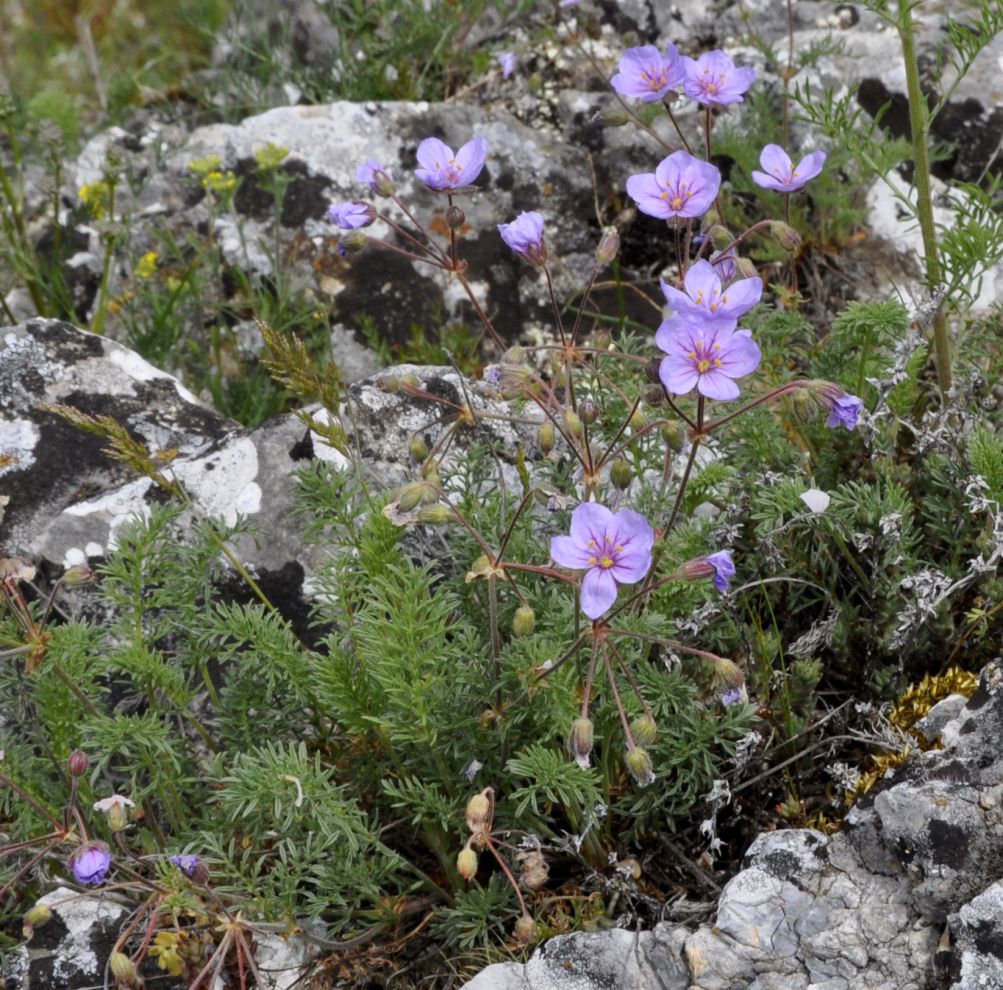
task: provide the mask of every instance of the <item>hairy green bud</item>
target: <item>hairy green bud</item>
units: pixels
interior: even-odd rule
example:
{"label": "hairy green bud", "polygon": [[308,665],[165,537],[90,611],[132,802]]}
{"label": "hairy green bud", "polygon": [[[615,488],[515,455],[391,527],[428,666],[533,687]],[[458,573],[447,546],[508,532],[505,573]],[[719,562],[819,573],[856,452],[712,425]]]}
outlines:
{"label": "hairy green bud", "polygon": [[568,430],[571,435],[577,438],[582,436],[584,427],[581,419],[577,413],[569,409],[565,414],[565,423]]}
{"label": "hairy green bud", "polygon": [[629,749],[625,757],[625,764],[630,774],[639,786],[646,786],[654,782],[655,777],[650,756],[644,748],[637,746]]}
{"label": "hairy green bud", "polygon": [[465,814],[467,826],[470,832],[477,834],[490,831],[492,812],[491,788],[485,788],[485,790],[472,796],[468,801]]}
{"label": "hairy green bud", "polygon": [[535,611],[528,605],[521,605],[516,611],[513,619],[512,628],[513,635],[516,637],[524,637],[531,634],[535,626]]}
{"label": "hairy green bud", "polygon": [[457,871],[464,880],[469,881],[475,876],[478,868],[478,854],[471,848],[467,846],[457,855]]}
{"label": "hairy green bud", "polygon": [[539,426],[538,431],[538,440],[541,450],[544,455],[548,454],[553,450],[555,438],[555,429],[553,425],[550,421],[546,421]]}
{"label": "hairy green bud", "polygon": [[410,455],[418,462],[423,462],[428,455],[428,449],[427,445],[421,436],[415,435],[410,439],[408,447]]}
{"label": "hairy green bud", "polygon": [[771,234],[780,246],[787,251],[792,252],[798,249],[803,242],[803,237],[792,227],[783,221],[775,220],[770,222],[769,226]]}
{"label": "hairy green bud", "polygon": [[514,928],[514,934],[517,941],[522,944],[529,944],[534,938],[536,934],[536,923],[528,914],[524,914],[516,922]]}
{"label": "hairy green bud", "polygon": [[677,453],[681,451],[684,445],[684,435],[682,427],[676,422],[670,422],[664,424],[661,428],[661,434],[663,439],[669,448]]}
{"label": "hairy green bud", "polygon": [[131,988],[140,986],[139,974],[132,960],[122,952],[112,952],[109,958],[109,969],[117,984],[121,987]]}
{"label": "hairy green bud", "polygon": [[579,766],[586,770],[590,764],[589,758],[594,744],[594,726],[592,720],[587,717],[579,717],[573,721],[568,738],[568,746],[570,754]]}
{"label": "hairy green bud", "polygon": [[621,458],[617,458],[611,463],[609,475],[611,483],[620,490],[626,490],[630,484],[632,479],[633,473],[629,465],[625,459]]}
{"label": "hairy green bud", "polygon": [[620,245],[620,238],[616,227],[607,227],[604,230],[596,251],[596,258],[598,263],[602,265],[609,265],[616,257],[619,251]]}
{"label": "hairy green bud", "polygon": [[648,715],[641,715],[634,719],[630,724],[631,735],[636,744],[646,747],[651,745],[657,740],[658,730],[655,721]]}

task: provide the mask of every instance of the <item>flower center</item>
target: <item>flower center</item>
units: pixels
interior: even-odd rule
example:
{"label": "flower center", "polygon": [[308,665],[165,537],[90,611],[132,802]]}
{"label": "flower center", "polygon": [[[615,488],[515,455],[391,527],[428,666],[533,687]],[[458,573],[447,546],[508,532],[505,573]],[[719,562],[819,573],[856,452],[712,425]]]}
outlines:
{"label": "flower center", "polygon": [[[600,567],[607,570],[615,566],[619,555],[624,549],[622,544],[616,543],[611,535],[605,534],[602,542],[603,546],[599,554],[591,556],[588,560],[589,566]],[[598,542],[593,538],[588,544],[589,549],[598,549]]]}
{"label": "flower center", "polygon": [[687,357],[694,362],[694,366],[699,374],[704,374],[712,370],[722,367],[723,363],[715,353],[721,349],[721,345],[715,342],[712,346],[707,346],[702,335],[695,339],[695,349],[687,353]]}

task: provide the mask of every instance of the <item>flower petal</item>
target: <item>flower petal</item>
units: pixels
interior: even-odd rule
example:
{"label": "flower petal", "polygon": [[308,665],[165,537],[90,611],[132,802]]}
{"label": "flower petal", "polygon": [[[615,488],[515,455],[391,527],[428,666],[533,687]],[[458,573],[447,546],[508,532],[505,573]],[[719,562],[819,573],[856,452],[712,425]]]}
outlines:
{"label": "flower petal", "polygon": [[616,582],[609,571],[595,566],[587,572],[582,582],[580,599],[582,611],[591,619],[597,619],[609,609],[615,601],[617,594],[617,587]]}
{"label": "flower petal", "polygon": [[796,170],[798,174],[797,178],[801,185],[816,177],[821,171],[827,157],[827,152],[819,150],[806,155],[798,164]]}
{"label": "flower petal", "polygon": [[472,183],[478,176],[482,170],[488,153],[487,141],[482,137],[478,136],[465,144],[457,151],[455,158],[455,166],[460,174],[460,180],[458,184],[465,185]]}
{"label": "flower petal", "polygon": [[736,281],[722,295],[722,311],[730,317],[736,319],[744,315],[758,303],[761,297],[763,286],[763,282],[758,275]]}
{"label": "flower petal", "polygon": [[721,286],[721,281],[713,267],[708,261],[701,259],[690,267],[685,276],[684,283],[687,295],[695,302],[700,295],[707,300],[713,298],[716,293],[720,294]]}
{"label": "flower petal", "polygon": [[560,566],[575,570],[584,569],[590,566],[589,560],[593,555],[585,547],[579,546],[572,537],[560,535],[552,537],[550,551],[551,558]]}
{"label": "flower petal", "polygon": [[416,157],[419,163],[423,168],[434,172],[438,172],[445,168],[453,157],[453,152],[451,148],[439,139],[433,137],[424,139],[419,145],[416,153]]}
{"label": "flower petal", "polygon": [[675,395],[684,395],[691,391],[701,378],[693,364],[673,357],[665,357],[659,367],[659,374],[660,380],[668,393]]}
{"label": "flower petal", "polygon": [[594,502],[587,502],[581,504],[573,511],[570,524],[570,531],[571,539],[583,550],[588,550],[590,541],[594,541],[597,545],[601,546],[607,532],[612,532],[613,515],[607,507]]}
{"label": "flower petal", "polygon": [[737,398],[740,394],[740,390],[737,384],[725,373],[720,369],[712,369],[698,376],[697,387],[698,392],[706,397],[721,401],[727,401]]}
{"label": "flower petal", "polygon": [[725,338],[719,336],[718,341],[721,345],[717,358],[721,361],[720,371],[732,378],[738,378],[750,373],[758,367],[762,357],[760,349],[756,343],[751,337],[751,332],[739,330]]}
{"label": "flower petal", "polygon": [[787,153],[781,146],[774,144],[767,144],[763,149],[760,155],[760,165],[764,171],[785,181],[789,181],[793,168],[793,164]]}

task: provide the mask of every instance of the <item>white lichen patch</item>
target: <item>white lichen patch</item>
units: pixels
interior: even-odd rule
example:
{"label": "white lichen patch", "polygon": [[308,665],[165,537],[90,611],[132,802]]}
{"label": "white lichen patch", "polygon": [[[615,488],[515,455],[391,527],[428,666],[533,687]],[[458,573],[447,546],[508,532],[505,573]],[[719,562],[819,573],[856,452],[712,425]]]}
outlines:
{"label": "white lichen patch", "polygon": [[171,470],[186,492],[206,514],[221,519],[228,525],[233,525],[239,517],[255,514],[261,510],[262,492],[256,480],[259,472],[257,449],[249,438],[243,437],[237,439],[224,448],[199,458],[173,463]]}
{"label": "white lichen patch", "polygon": [[173,382],[180,397],[186,401],[196,405],[201,405],[200,401],[174,377],[159,370],[136,353],[118,345],[110,342],[106,355],[107,361],[121,370],[131,379],[138,382],[146,382],[158,379],[167,379]]}
{"label": "white lichen patch", "polygon": [[146,518],[149,514],[149,508],[144,497],[153,483],[149,478],[141,478],[101,497],[73,504],[63,510],[66,515],[85,517],[103,514],[108,523],[108,534],[104,544],[112,550],[117,544],[116,533],[123,526],[139,518]]}
{"label": "white lichen patch", "polygon": [[12,471],[23,471],[31,467],[36,462],[34,451],[40,437],[37,427],[28,420],[19,419],[11,421],[0,421],[0,476]]}
{"label": "white lichen patch", "polygon": [[103,960],[98,960],[92,948],[92,938],[96,924],[107,925],[121,922],[128,913],[126,908],[105,897],[81,896],[66,888],[60,887],[40,899],[39,903],[50,906],[66,925],[68,932],[60,944],[57,958],[53,960],[52,976],[68,983],[75,974],[98,974],[103,968]]}
{"label": "white lichen patch", "polygon": [[85,551],[77,547],[71,547],[65,552],[63,560],[63,567],[66,569],[86,564],[87,558]]}

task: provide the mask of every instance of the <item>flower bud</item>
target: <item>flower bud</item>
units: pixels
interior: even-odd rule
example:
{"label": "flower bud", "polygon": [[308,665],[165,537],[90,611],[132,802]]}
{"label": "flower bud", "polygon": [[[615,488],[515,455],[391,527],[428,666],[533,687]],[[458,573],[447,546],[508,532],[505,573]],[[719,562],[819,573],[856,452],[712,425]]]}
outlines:
{"label": "flower bud", "polygon": [[93,841],[79,847],[69,858],[68,865],[76,881],[81,884],[95,886],[103,883],[112,864],[112,858],[106,844],[99,841]]}
{"label": "flower bud", "polygon": [[736,267],[736,277],[740,279],[757,276],[758,272],[754,263],[749,258],[741,257],[737,260]]}
{"label": "flower bud", "polygon": [[465,214],[462,209],[455,205],[450,205],[446,211],[445,216],[446,225],[453,230],[457,230],[463,226],[466,220]]}
{"label": "flower bud", "polygon": [[432,486],[424,482],[411,482],[404,485],[399,491],[397,499],[398,509],[403,512],[408,512],[422,505],[431,505],[438,501],[438,494]]}
{"label": "flower bud", "polygon": [[517,941],[521,944],[529,944],[534,938],[536,934],[536,926],[535,922],[528,914],[524,914],[516,922],[514,928],[514,934]]}
{"label": "flower bud", "polygon": [[595,114],[592,119],[594,121],[608,127],[617,127],[624,126],[630,122],[631,118],[625,111],[611,108],[602,110]]}
{"label": "flower bud", "polygon": [[653,357],[646,362],[644,369],[645,375],[649,381],[655,384],[660,384],[661,379],[659,373],[661,364],[663,359],[660,357]]}
{"label": "flower bud", "polygon": [[428,449],[427,445],[421,436],[415,435],[410,439],[408,447],[410,455],[418,462],[423,462],[428,455]]}
{"label": "flower bud", "polygon": [[581,437],[583,433],[583,424],[578,414],[569,409],[565,414],[565,424],[570,434],[575,437]]}
{"label": "flower bud", "polygon": [[626,768],[639,786],[646,786],[654,782],[655,778],[653,771],[652,762],[648,753],[644,748],[636,746],[628,750],[625,759]]}
{"label": "flower bud", "polygon": [[599,408],[595,401],[589,398],[585,398],[578,406],[578,417],[587,425],[592,425],[597,419],[599,415]]}
{"label": "flower bud", "polygon": [[656,406],[664,403],[666,398],[664,390],[660,385],[650,387],[646,390],[645,397],[645,402],[650,406]]}
{"label": "flower bud", "polygon": [[684,434],[682,428],[677,421],[666,423],[661,427],[661,434],[663,439],[669,448],[677,453],[683,449],[684,443]]}
{"label": "flower bud", "polygon": [[369,241],[367,237],[358,230],[344,232],[338,239],[339,253],[343,256],[352,253],[356,253],[368,245]]}
{"label": "flower bud", "polygon": [[36,903],[33,907],[26,912],[23,918],[22,932],[25,938],[30,938],[36,928],[40,928],[48,922],[52,915],[52,910],[48,905],[41,903]]}
{"label": "flower bud", "polygon": [[610,467],[609,477],[612,484],[618,489],[622,491],[628,488],[632,479],[632,471],[626,460],[622,458],[618,458],[613,461]]}
{"label": "flower bud", "polygon": [[591,336],[591,346],[598,351],[608,351],[612,346],[612,335],[609,329],[605,327],[598,327],[593,332]]}
{"label": "flower bud", "polygon": [[782,221],[775,220],[770,222],[769,227],[771,234],[780,246],[785,250],[792,252],[798,249],[803,242],[803,238],[794,228]]}
{"label": "flower bud", "polygon": [[568,738],[568,746],[570,754],[578,765],[585,770],[590,766],[590,756],[594,743],[594,726],[592,720],[587,717],[579,717],[573,721]]}
{"label": "flower bud", "polygon": [[[439,469],[437,461],[432,460],[428,460],[421,466],[421,476],[431,485],[439,486],[440,482]],[[432,500],[425,499],[422,504],[432,504]]]}
{"label": "flower bud", "polygon": [[596,251],[596,256],[597,262],[601,265],[609,265],[617,256],[620,246],[620,238],[616,227],[607,227],[604,230]]}
{"label": "flower bud", "polygon": [[387,172],[381,169],[376,169],[373,174],[373,191],[383,198],[388,198],[394,195],[396,189],[395,184]]}
{"label": "flower bud", "polygon": [[632,412],[629,422],[631,429],[638,432],[648,425],[648,417],[642,409],[639,407]]}
{"label": "flower bud", "polygon": [[74,750],[70,755],[67,762],[68,769],[71,776],[77,778],[82,777],[87,771],[89,767],[89,760],[86,754],[80,750]]}
{"label": "flower bud", "polygon": [[79,564],[67,569],[63,575],[62,579],[64,584],[68,587],[78,587],[92,582],[96,577],[96,573],[89,567],[85,564]]}
{"label": "flower bud", "polygon": [[129,957],[121,952],[112,952],[109,958],[109,969],[117,984],[121,987],[131,988],[140,986],[138,971]]}
{"label": "flower bud", "polygon": [[492,813],[491,788],[486,788],[485,790],[472,796],[468,801],[466,808],[466,824],[471,833],[482,833],[490,830]]}
{"label": "flower bud", "polygon": [[518,365],[526,363],[527,358],[527,351],[522,345],[514,345],[507,349],[502,356],[501,363],[506,364]]}
{"label": "flower bud", "polygon": [[516,637],[524,637],[530,635],[533,631],[535,624],[535,611],[528,605],[521,605],[516,611],[513,619],[512,628],[513,635]]}
{"label": "flower bud", "polygon": [[443,525],[454,521],[454,516],[452,511],[445,505],[439,504],[437,505],[427,506],[419,509],[414,518],[417,523],[429,525]]}
{"label": "flower bud", "polygon": [[630,724],[631,735],[636,744],[646,747],[651,745],[657,740],[658,730],[655,721],[648,715],[641,715],[634,719]]}
{"label": "flower bud", "polygon": [[469,881],[475,876],[478,868],[478,857],[476,852],[467,845],[457,856],[457,871],[464,880]]}
{"label": "flower bud", "polygon": [[554,446],[555,436],[555,430],[553,424],[548,420],[540,425],[538,429],[538,440],[541,451],[544,455],[550,454]]}

